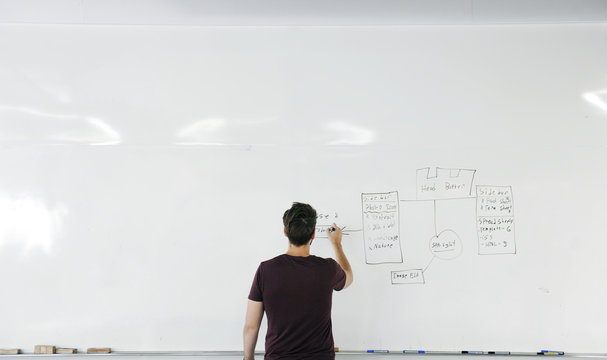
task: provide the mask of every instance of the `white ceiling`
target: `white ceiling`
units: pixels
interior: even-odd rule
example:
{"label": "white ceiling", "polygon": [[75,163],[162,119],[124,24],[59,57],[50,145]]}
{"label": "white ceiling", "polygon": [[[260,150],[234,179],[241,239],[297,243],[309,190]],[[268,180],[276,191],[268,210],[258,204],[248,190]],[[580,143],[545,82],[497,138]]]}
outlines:
{"label": "white ceiling", "polygon": [[607,0],[0,0],[0,23],[79,24],[171,25],[400,25],[423,24],[469,24],[607,22]]}

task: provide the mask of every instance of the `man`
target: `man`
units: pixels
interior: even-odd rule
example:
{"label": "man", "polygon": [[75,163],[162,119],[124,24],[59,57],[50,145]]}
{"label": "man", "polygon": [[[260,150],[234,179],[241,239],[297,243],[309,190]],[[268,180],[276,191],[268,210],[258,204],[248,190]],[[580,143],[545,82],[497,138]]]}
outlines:
{"label": "man", "polygon": [[334,224],[326,230],[335,252],[336,261],[330,258],[326,259],[310,255],[310,247],[315,236],[317,213],[309,204],[295,203],[283,215],[284,232],[290,241],[287,253],[263,262],[259,265],[250,291],[244,330],[244,360],[253,360],[259,330],[264,311],[267,315],[268,327],[265,346],[265,360],[298,359],[331,360],[335,358],[331,319],[332,294],[334,290],[338,291],[349,286],[353,280],[352,270],[341,246],[342,231]]}

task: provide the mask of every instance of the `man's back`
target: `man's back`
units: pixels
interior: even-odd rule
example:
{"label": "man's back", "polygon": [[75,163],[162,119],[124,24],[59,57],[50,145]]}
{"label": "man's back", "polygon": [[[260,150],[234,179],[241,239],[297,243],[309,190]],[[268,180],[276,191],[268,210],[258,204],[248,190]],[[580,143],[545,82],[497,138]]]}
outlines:
{"label": "man's back", "polygon": [[331,317],[332,296],[333,290],[340,290],[349,286],[353,280],[353,273],[342,247],[342,230],[334,223],[326,229],[328,238],[335,252],[335,260],[321,258],[310,255],[310,248],[316,234],[317,211],[308,204],[295,202],[283,215],[284,234],[288,239],[288,250],[285,254],[261,263],[255,276],[247,304],[246,318],[243,333],[244,360],[254,360],[256,345],[264,311],[268,319],[268,330],[266,338],[266,359],[314,359],[321,360],[335,358],[333,343]]}
{"label": "man's back", "polygon": [[266,339],[266,359],[290,358],[297,359],[311,358],[318,359],[334,359],[331,317],[332,295],[333,290],[341,290],[346,282],[346,274],[335,260],[311,256],[303,257],[284,254],[262,263],[257,270],[249,296],[249,300],[262,302],[268,319],[268,329]]}

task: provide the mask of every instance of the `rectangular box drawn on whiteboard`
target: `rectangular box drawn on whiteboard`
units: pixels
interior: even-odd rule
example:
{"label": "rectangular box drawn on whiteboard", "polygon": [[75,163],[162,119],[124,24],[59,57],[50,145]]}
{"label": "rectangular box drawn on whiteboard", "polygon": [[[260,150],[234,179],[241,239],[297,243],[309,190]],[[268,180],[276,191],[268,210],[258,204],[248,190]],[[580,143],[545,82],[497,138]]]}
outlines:
{"label": "rectangular box drawn on whiteboard", "polygon": [[400,229],[399,200],[397,191],[385,193],[362,193],[362,200],[363,224],[363,234],[365,249],[366,264],[399,263],[403,262],[400,238]]}
{"label": "rectangular box drawn on whiteboard", "polygon": [[476,186],[477,198],[476,211],[477,215],[478,253],[481,255],[504,254],[516,254],[516,247],[514,229],[514,219],[512,190],[510,186]]}
{"label": "rectangular box drawn on whiteboard", "polygon": [[333,211],[323,212],[321,208],[317,213],[317,219],[315,237],[318,238],[328,238],[327,229],[334,223],[339,223],[339,216],[337,212]]}
{"label": "rectangular box drawn on whiteboard", "polygon": [[440,168],[436,168],[432,172],[430,168],[422,168],[417,170],[417,189],[416,191],[418,200],[432,200],[451,199],[472,197],[472,184],[476,170]]}
{"label": "rectangular box drawn on whiteboard", "polygon": [[419,269],[411,269],[413,270],[391,271],[391,281],[393,285],[400,284],[424,284],[425,282],[423,274],[423,270]]}

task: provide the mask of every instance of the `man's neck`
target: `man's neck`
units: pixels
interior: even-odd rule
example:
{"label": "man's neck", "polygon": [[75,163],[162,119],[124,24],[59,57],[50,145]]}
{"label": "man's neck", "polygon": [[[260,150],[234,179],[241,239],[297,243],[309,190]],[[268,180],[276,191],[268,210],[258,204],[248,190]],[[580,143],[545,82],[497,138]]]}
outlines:
{"label": "man's neck", "polygon": [[310,256],[310,246],[309,244],[300,246],[296,246],[292,244],[289,244],[289,247],[286,253],[287,255],[301,257],[306,257]]}

